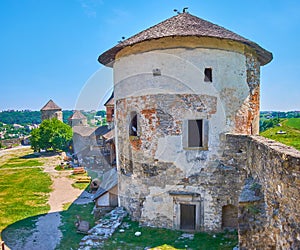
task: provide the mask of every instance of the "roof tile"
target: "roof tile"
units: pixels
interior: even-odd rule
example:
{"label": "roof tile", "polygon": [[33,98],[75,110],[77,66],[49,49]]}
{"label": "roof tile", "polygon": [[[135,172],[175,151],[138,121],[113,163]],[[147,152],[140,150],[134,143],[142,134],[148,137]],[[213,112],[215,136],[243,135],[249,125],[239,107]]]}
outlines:
{"label": "roof tile", "polygon": [[257,53],[260,61],[262,65],[266,64],[272,60],[272,53],[264,49],[257,44],[237,34],[222,27],[187,13],[183,13],[172,17],[135,35],[122,42],[100,55],[98,59],[99,62],[105,65],[111,64],[115,59],[117,53],[124,48],[144,41],[166,37],[179,36],[187,36],[210,37],[232,40],[240,42],[245,44],[253,48]]}

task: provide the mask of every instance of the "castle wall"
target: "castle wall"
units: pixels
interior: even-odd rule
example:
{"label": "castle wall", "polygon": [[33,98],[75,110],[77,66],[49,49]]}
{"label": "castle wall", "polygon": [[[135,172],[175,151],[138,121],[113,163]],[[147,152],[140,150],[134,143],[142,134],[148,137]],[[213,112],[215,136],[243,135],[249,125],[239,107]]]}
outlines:
{"label": "castle wall", "polygon": [[[255,56],[249,52],[244,55],[240,53],[236,52],[218,49],[197,48],[191,49],[178,48],[176,49],[166,49],[131,55],[117,60],[114,65],[114,80],[115,84],[114,89],[117,95],[116,99],[125,98],[131,96],[139,96],[151,94],[178,93],[185,94],[189,93],[211,95],[218,97],[218,115],[224,116],[218,120],[223,124],[219,124],[225,131],[242,134],[259,134],[259,107],[260,65]],[[212,82],[204,82],[204,68],[212,68]],[[153,76],[153,70],[159,69],[161,75],[157,76]]]}
{"label": "castle wall", "polygon": [[[116,116],[116,139],[119,180],[119,188],[120,204],[128,210],[134,219],[139,220],[143,225],[180,229],[180,209],[185,205],[194,206],[195,210],[196,230],[222,230],[222,212],[224,207],[230,205],[236,208],[238,204],[238,199],[244,178],[244,171],[238,166],[224,165],[222,159],[225,148],[223,134],[229,132],[237,132],[247,134],[259,132],[252,123],[258,121],[257,114],[258,106],[253,105],[253,96],[256,96],[255,103],[259,103],[259,78],[259,67],[253,56],[222,50],[197,48],[199,49],[171,49],[128,56],[120,59],[114,65]],[[186,146],[187,121],[192,119],[199,119],[203,121],[204,144],[202,148],[193,149]],[[132,120],[135,114],[137,118],[137,133],[133,135],[129,133]],[[204,68],[212,68],[212,83],[204,80]],[[254,84],[249,86],[252,78]],[[242,112],[247,109],[246,115]]]}
{"label": "castle wall", "polygon": [[54,110],[42,110],[41,112],[42,120],[55,118],[61,121],[63,121],[63,116],[62,111]]}
{"label": "castle wall", "polygon": [[227,135],[226,139],[227,143],[223,161],[235,165],[243,166],[246,172],[247,178],[240,198],[239,207],[239,239],[240,249],[299,249],[300,247],[300,185],[300,152],[294,149],[277,142],[258,136],[253,136]]}
{"label": "castle wall", "polygon": [[85,126],[89,125],[87,123],[87,119],[72,119],[69,121],[69,125],[73,127],[74,126]]}

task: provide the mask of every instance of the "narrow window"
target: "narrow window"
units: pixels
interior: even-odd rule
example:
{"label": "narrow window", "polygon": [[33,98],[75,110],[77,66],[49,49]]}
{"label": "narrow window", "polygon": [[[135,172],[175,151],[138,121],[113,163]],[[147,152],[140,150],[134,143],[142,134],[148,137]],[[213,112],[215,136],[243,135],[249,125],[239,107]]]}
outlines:
{"label": "narrow window", "polygon": [[207,82],[212,82],[212,68],[205,68],[204,73],[204,81]]}
{"label": "narrow window", "polygon": [[138,127],[137,126],[137,113],[135,112],[131,112],[129,130],[129,135],[132,136],[137,136]]}
{"label": "narrow window", "polygon": [[188,147],[203,147],[203,120],[188,120]]}

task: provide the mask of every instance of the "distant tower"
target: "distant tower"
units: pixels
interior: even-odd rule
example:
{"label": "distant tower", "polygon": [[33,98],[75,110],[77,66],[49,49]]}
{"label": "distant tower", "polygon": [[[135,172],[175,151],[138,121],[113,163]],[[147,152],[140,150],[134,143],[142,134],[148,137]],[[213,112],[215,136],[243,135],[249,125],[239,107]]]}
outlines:
{"label": "distant tower", "polygon": [[72,116],[68,119],[69,125],[73,127],[76,126],[87,126],[87,117],[80,112],[79,110],[75,110]]}
{"label": "distant tower", "polygon": [[52,101],[54,100],[49,100],[44,106],[41,110],[41,117],[42,121],[46,119],[49,119],[56,118],[61,121],[63,121],[62,109],[56,104]]}

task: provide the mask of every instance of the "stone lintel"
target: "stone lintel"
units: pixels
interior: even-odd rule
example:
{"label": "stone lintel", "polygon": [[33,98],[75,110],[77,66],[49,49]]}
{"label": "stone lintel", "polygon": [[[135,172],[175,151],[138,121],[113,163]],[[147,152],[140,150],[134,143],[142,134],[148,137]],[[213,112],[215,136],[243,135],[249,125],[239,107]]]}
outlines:
{"label": "stone lintel", "polygon": [[199,193],[184,191],[169,191],[169,194],[173,196],[182,195],[188,196],[192,196],[197,197],[201,195]]}

